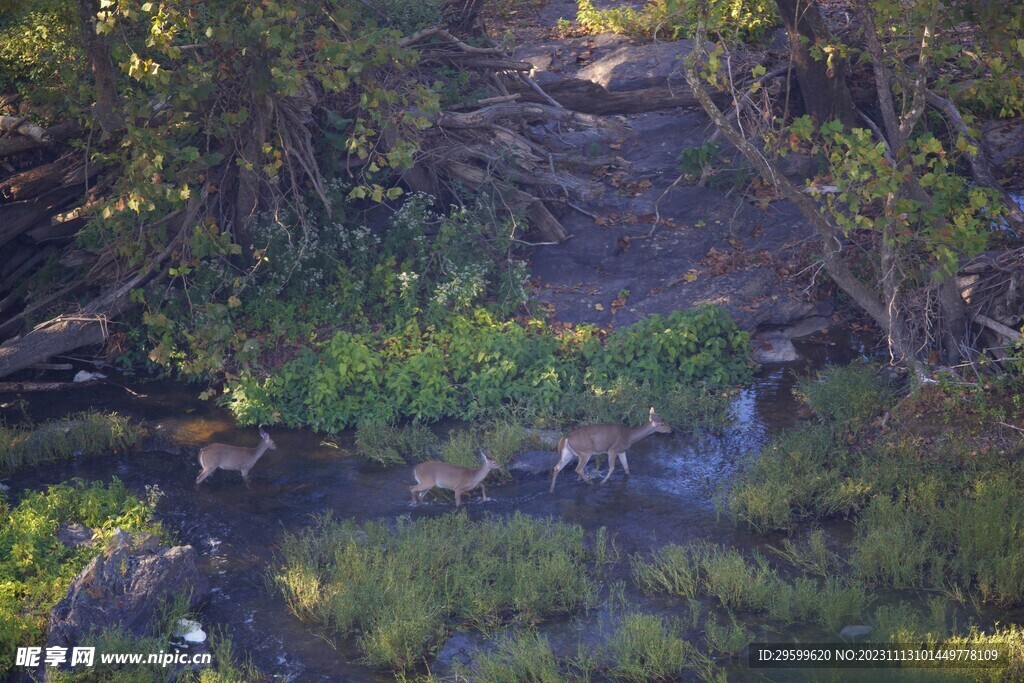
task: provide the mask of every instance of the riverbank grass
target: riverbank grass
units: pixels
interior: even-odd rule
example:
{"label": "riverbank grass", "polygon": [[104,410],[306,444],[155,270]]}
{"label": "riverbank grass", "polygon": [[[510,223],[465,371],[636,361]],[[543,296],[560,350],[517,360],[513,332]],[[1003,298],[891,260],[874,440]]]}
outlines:
{"label": "riverbank grass", "polygon": [[272,579],[296,616],[323,624],[342,637],[358,635],[358,644],[368,665],[405,672],[417,666],[442,643],[452,627],[470,627],[487,630],[513,622],[530,625],[552,615],[570,613],[591,604],[598,590],[591,567],[596,553],[586,546],[582,528],[552,520],[537,520],[520,514],[504,519],[489,517],[477,523],[461,513],[430,519],[399,518],[396,526],[383,522],[335,522],[329,515],[320,518],[304,533],[286,535]]}
{"label": "riverbank grass", "polygon": [[33,429],[0,427],[0,476],[6,476],[19,469],[49,462],[57,462],[80,456],[87,456],[120,452],[138,443],[141,437],[141,429],[126,418],[115,413],[105,413],[89,411],[62,419],[47,422]]}

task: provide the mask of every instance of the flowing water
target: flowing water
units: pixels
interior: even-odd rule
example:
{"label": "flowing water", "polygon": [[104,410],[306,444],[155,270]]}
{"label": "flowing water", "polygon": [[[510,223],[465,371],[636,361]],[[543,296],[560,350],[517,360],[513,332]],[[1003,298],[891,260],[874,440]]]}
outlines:
{"label": "flowing water", "polygon": [[[109,384],[51,395],[29,395],[26,402],[4,404],[3,415],[11,423],[26,415],[39,421],[86,409],[115,411],[144,421],[154,435],[147,450],[114,457],[99,457],[29,469],[6,480],[11,497],[77,476],[87,481],[107,481],[116,476],[141,497],[147,485],[157,485],[164,495],[157,504],[157,517],[180,541],[198,548],[202,570],[210,576],[213,594],[198,616],[206,627],[225,628],[238,650],[250,655],[259,669],[278,678],[303,681],[388,680],[392,677],[361,666],[351,645],[293,617],[267,579],[282,533],[303,530],[313,516],[330,510],[336,518],[361,520],[447,514],[452,506],[446,499],[410,508],[408,486],[413,483],[409,468],[380,469],[353,455],[350,435],[330,444],[311,432],[271,429],[278,449],[266,453],[251,473],[251,488],[245,488],[238,473],[218,471],[197,489],[193,482],[199,471],[195,454],[200,446],[213,441],[255,446],[259,440],[254,428],[237,429],[229,413],[194,398],[194,387],[152,382],[130,390]],[[516,472],[511,479],[495,479],[487,489],[494,500],[484,503],[475,495],[465,507],[470,517],[511,514],[517,510],[536,516],[554,516],[593,532],[607,526],[624,556],[628,553],[701,538],[742,548],[761,547],[772,539],[744,532],[716,512],[714,496],[744,462],[755,455],[773,432],[795,425],[801,414],[790,387],[804,367],[764,367],[753,384],[734,400],[734,424],[720,437],[698,437],[680,432],[653,435],[630,449],[631,478],[624,477],[620,468],[606,484],[584,485],[567,467],[553,495],[548,493],[548,474],[532,475]],[[588,615],[544,627],[556,649],[574,653],[579,642],[596,644],[607,615],[595,610]],[[438,656],[435,671],[444,669],[481,641],[477,634],[456,633]],[[850,343],[803,345],[810,365],[849,360]],[[625,597],[647,609],[659,609],[658,601],[630,592]],[[621,578],[628,577],[628,562],[622,561]]]}

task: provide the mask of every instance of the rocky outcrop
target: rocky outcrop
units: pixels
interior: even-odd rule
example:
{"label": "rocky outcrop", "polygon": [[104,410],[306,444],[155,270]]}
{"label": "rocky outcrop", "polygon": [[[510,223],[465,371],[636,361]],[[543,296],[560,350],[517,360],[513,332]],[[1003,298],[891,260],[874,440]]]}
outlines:
{"label": "rocky outcrop", "polygon": [[112,627],[143,635],[163,604],[179,595],[191,596],[191,607],[195,606],[207,596],[208,586],[205,576],[198,571],[196,564],[196,552],[192,546],[164,547],[152,534],[131,534],[118,530],[105,552],[94,558],[71,583],[66,596],[51,612],[48,629],[47,646],[74,647],[88,633]]}

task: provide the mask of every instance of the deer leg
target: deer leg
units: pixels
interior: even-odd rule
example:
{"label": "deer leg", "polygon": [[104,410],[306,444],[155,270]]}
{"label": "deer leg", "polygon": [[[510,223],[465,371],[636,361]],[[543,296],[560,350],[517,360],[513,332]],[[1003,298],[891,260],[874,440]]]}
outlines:
{"label": "deer leg", "polygon": [[410,487],[410,491],[412,498],[412,504],[417,505],[421,503],[429,487],[423,487],[423,485],[419,483]]}
{"label": "deer leg", "polygon": [[593,454],[589,454],[585,456],[579,456],[579,461],[575,471],[585,482],[590,482],[589,477],[585,473],[584,469],[589,461]]}
{"label": "deer leg", "polygon": [[486,489],[484,485],[482,484],[481,483],[481,488],[483,496],[482,501],[486,502],[489,500],[486,493]]}
{"label": "deer leg", "polygon": [[200,484],[214,472],[216,468],[207,470],[205,467],[197,478],[195,483],[197,486]]}
{"label": "deer leg", "polygon": [[602,483],[606,482],[610,477],[614,471],[615,467],[616,458],[619,454],[612,452],[608,452],[608,471],[604,478],[602,479]]}
{"label": "deer leg", "polygon": [[559,473],[571,460],[574,455],[574,453],[567,444],[563,448],[560,454],[560,461],[553,467],[551,484],[549,492],[553,493],[557,477]]}
{"label": "deer leg", "polygon": [[626,452],[624,452],[619,454],[618,458],[627,476],[630,474],[627,460],[627,456]]}
{"label": "deer leg", "polygon": [[459,509],[461,506],[461,499],[462,491],[457,488],[454,492],[455,497],[456,509]]}

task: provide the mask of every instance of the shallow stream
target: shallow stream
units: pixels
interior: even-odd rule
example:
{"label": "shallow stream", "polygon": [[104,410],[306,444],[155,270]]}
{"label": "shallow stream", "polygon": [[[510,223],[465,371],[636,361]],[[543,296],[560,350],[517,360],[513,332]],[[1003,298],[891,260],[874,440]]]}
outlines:
{"label": "shallow stream", "polygon": [[[194,398],[194,387],[162,383],[151,383],[126,389],[110,384],[57,394],[28,394],[26,403],[8,402],[3,412],[9,424],[27,415],[37,422],[87,409],[114,411],[144,421],[154,435],[147,450],[114,457],[99,457],[29,469],[6,480],[15,502],[21,493],[76,477],[89,481],[120,479],[140,497],[148,485],[156,485],[164,494],[157,507],[158,519],[183,543],[195,546],[213,587],[212,597],[198,615],[204,626],[225,629],[238,650],[251,656],[258,669],[279,679],[308,681],[391,680],[390,676],[362,667],[352,646],[292,617],[280,595],[269,585],[268,574],[282,533],[302,530],[313,516],[330,510],[336,518],[362,520],[447,514],[452,506],[450,499],[432,499],[417,508],[410,507],[408,486],[413,483],[409,468],[380,469],[353,455],[351,437],[346,433],[332,446],[312,432],[270,429],[278,448],[267,453],[252,472],[248,490],[237,473],[218,471],[197,489],[193,482],[199,471],[195,452],[212,440],[250,446],[259,442],[255,428],[237,429],[229,413]],[[762,547],[773,539],[744,532],[715,511],[715,494],[747,459],[755,456],[772,433],[796,424],[802,413],[790,390],[796,376],[811,366],[850,359],[850,343],[805,343],[800,350],[813,359],[800,366],[762,368],[754,383],[734,400],[734,424],[720,437],[699,437],[679,431],[651,436],[630,449],[631,478],[619,469],[606,484],[585,485],[567,467],[553,495],[548,493],[548,475],[514,474],[513,478],[495,479],[487,490],[494,500],[484,503],[475,494],[465,507],[471,517],[520,511],[535,516],[554,516],[592,532],[607,526],[623,555],[621,579],[628,576],[627,554],[700,538],[741,548]],[[606,615],[595,609],[586,615],[544,627],[557,651],[574,654],[579,643],[595,643]],[[458,633],[443,648],[433,669],[438,674],[481,642],[479,635]],[[625,598],[647,609],[659,610],[658,603],[627,588]]]}

